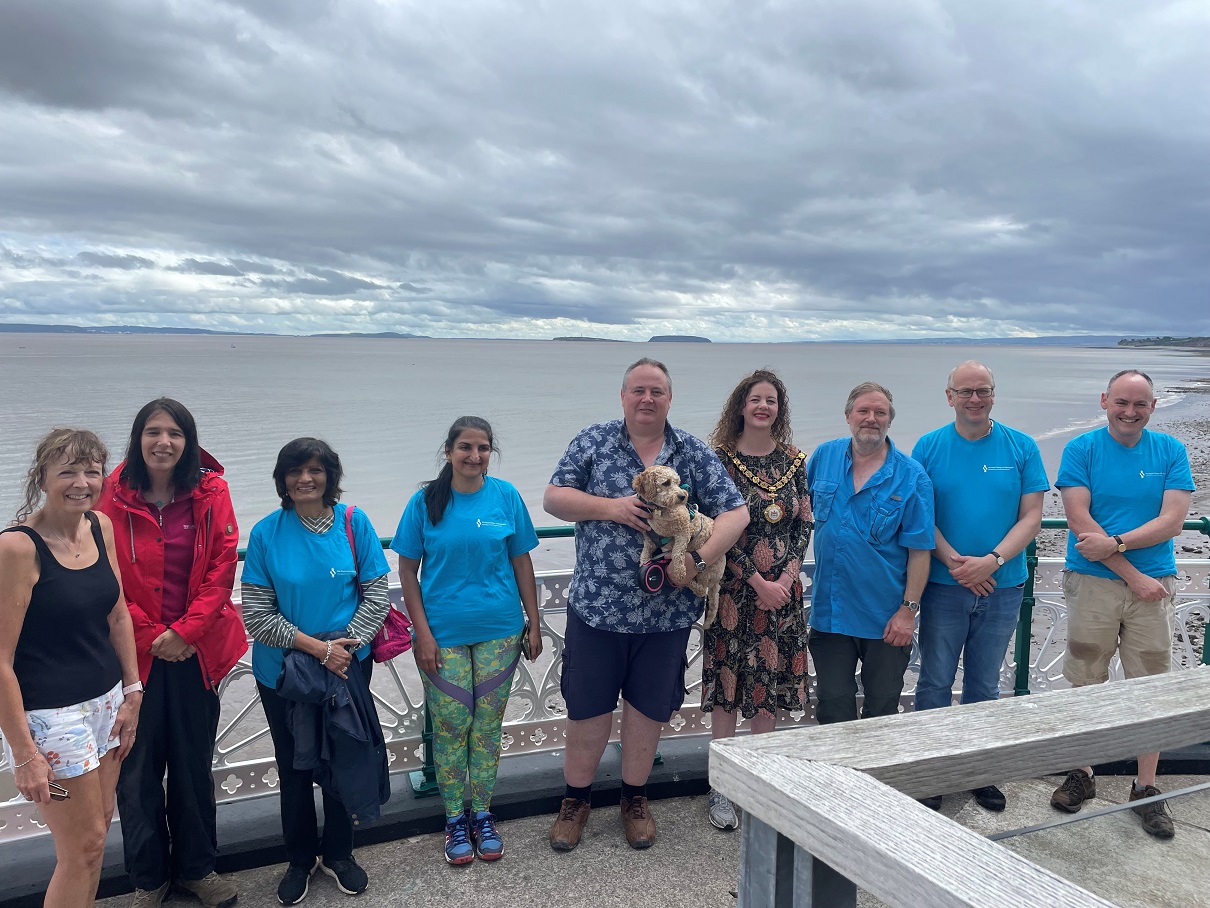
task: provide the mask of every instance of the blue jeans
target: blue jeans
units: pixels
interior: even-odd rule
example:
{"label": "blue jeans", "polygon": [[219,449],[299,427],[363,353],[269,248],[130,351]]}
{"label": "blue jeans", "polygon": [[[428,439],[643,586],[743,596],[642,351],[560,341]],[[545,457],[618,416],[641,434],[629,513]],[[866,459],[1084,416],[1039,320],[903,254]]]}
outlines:
{"label": "blue jeans", "polygon": [[960,655],[964,669],[961,703],[966,704],[998,699],[1000,671],[1010,641],[1017,625],[1024,585],[994,590],[990,596],[979,596],[961,585],[929,582],[921,599],[919,638],[921,661],[920,674],[915,697],[915,709],[920,710],[949,706],[952,702],[952,690]]}

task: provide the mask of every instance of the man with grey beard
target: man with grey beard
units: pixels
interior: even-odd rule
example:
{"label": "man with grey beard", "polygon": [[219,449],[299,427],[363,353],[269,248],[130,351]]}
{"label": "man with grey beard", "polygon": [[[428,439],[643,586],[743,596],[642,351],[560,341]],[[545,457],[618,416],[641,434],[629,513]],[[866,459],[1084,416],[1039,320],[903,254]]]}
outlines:
{"label": "man with grey beard", "polygon": [[822,724],[858,719],[855,675],[860,662],[863,693],[862,718],[897,713],[921,595],[928,577],[930,552],[934,545],[933,485],[920,465],[893,445],[887,434],[895,414],[890,390],[874,382],[863,382],[850,391],[844,410],[851,436],[826,442],[817,448],[808,462],[807,473],[815,522],[815,569],[808,645],[817,674],[817,720]]}

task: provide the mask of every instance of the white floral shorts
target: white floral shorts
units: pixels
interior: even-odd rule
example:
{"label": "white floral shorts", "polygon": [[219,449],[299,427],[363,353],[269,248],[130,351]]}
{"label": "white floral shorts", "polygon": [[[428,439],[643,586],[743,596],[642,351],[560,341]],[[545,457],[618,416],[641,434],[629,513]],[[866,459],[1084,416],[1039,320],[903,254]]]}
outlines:
{"label": "white floral shorts", "polygon": [[[101,760],[109,749],[119,744],[118,739],[110,740],[110,735],[120,707],[124,701],[121,680],[112,689],[100,697],[65,707],[26,711],[27,723],[35,745],[47,760],[56,779],[76,778],[99,767]],[[10,767],[15,764],[9,742],[4,740],[4,750]]]}

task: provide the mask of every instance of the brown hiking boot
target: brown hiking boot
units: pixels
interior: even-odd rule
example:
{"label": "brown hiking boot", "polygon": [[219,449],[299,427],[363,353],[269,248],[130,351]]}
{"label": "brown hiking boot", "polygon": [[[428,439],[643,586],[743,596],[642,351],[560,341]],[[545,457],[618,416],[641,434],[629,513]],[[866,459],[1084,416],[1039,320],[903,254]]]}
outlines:
{"label": "brown hiking boot", "polygon": [[[1140,816],[1144,830],[1155,837],[1163,839],[1169,839],[1174,837],[1174,825],[1168,810],[1166,801],[1158,801],[1131,809]],[[1149,797],[1157,796],[1163,793],[1155,786],[1147,785],[1142,791],[1136,791],[1132,783],[1129,801],[1134,801]]]}
{"label": "brown hiking boot", "polygon": [[236,883],[230,878],[220,876],[213,871],[202,879],[196,880],[177,879],[176,884],[177,888],[194,895],[198,898],[204,908],[228,908],[238,900],[238,889]]}
{"label": "brown hiking boot", "polygon": [[1050,802],[1052,806],[1066,812],[1073,813],[1079,810],[1084,801],[1094,798],[1096,794],[1096,780],[1082,769],[1076,769],[1069,772],[1064,781],[1053,793]]}
{"label": "brown hiking boot", "polygon": [[580,840],[591,809],[590,803],[586,800],[571,798],[563,798],[560,810],[550,830],[550,846],[557,851],[571,851],[577,846]]}
{"label": "brown hiking boot", "polygon": [[649,811],[647,797],[639,796],[632,799],[621,798],[621,811],[624,828],[627,840],[631,847],[637,849],[644,849],[650,847],[654,843],[656,836],[656,829],[655,822]]}

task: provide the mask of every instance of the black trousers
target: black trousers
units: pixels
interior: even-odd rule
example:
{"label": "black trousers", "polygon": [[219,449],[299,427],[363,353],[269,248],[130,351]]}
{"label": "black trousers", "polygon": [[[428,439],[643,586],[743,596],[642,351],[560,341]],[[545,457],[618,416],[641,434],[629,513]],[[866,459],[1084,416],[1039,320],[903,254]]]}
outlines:
{"label": "black trousers", "polygon": [[[155,889],[171,878],[197,880],[213,871],[217,852],[216,807],[211,767],[221,705],[217,694],[205,686],[196,656],[179,663],[154,658],[142,703],[136,742],[122,766],[117,789],[117,803],[121,818],[125,866],[133,884],[139,889]],[[163,782],[167,771],[167,790]]]}
{"label": "black trousers", "polygon": [[[322,838],[318,835],[312,771],[294,769],[294,741],[287,717],[288,700],[279,696],[275,690],[258,682],[257,685],[273,742],[279,778],[279,799],[284,842],[289,864],[310,870],[317,855],[329,860],[345,860],[351,857],[353,846],[353,824],[347,810],[340,801],[323,792],[322,797],[324,820]],[[360,660],[354,658],[353,663],[360,666],[368,682],[372,673],[373,659],[368,657]]]}
{"label": "black trousers", "polygon": [[856,700],[857,687],[856,676],[859,661],[861,682],[864,695],[861,718],[895,714],[898,710],[905,672],[910,659],[911,646],[892,646],[879,639],[866,639],[810,629],[808,647],[816,670],[817,720],[820,725],[858,719]]}

